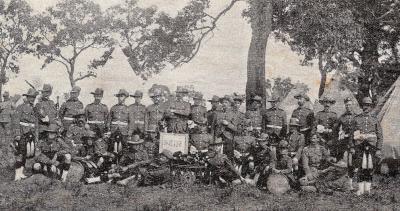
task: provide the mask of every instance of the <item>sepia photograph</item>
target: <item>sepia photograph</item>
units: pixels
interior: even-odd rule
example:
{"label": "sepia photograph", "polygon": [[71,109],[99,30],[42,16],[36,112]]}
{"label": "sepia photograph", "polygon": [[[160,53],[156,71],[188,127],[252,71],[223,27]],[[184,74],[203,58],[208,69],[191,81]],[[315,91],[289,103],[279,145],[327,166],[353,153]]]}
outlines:
{"label": "sepia photograph", "polygon": [[400,0],[7,0],[0,0],[0,210],[268,210],[400,210]]}

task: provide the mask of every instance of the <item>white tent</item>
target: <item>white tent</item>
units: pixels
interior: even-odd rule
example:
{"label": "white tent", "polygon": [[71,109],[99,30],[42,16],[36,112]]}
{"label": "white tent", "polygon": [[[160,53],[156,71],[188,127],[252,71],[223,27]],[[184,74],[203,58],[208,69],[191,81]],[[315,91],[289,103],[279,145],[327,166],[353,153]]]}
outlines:
{"label": "white tent", "polygon": [[[326,96],[330,96],[332,98],[336,100],[336,103],[332,105],[331,110],[332,111],[337,113],[338,117],[340,117],[345,111],[344,99],[348,98],[352,99],[352,100],[354,104],[353,111],[357,114],[358,114],[362,112],[354,95],[353,94],[345,85],[341,84],[341,77],[339,74],[335,74],[330,81],[326,86],[323,94],[322,97]],[[317,99],[314,105],[314,111],[315,113],[324,109]]]}
{"label": "white tent", "polygon": [[[280,102],[279,107],[285,111],[287,115],[287,119],[289,123],[289,121],[291,116],[293,112],[298,106],[297,101],[294,97],[296,95],[300,93],[307,93],[307,87],[304,85],[300,84],[296,84],[295,86],[284,99]],[[312,111],[313,107],[311,101],[308,101],[305,105],[305,107],[310,108]]]}
{"label": "white tent", "polygon": [[381,126],[383,131],[383,138],[384,146],[383,150],[385,157],[400,158],[400,108],[399,110],[400,102],[400,76],[389,90],[377,107],[379,109],[378,117],[381,122]]}

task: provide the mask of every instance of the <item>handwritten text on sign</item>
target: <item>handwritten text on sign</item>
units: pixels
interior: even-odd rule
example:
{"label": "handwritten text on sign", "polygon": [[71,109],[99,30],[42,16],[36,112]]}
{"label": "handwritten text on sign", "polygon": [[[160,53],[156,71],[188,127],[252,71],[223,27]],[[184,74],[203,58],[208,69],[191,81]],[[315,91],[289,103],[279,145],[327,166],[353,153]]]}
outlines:
{"label": "handwritten text on sign", "polygon": [[189,140],[189,136],[188,134],[184,134],[164,133],[160,133],[160,138],[159,153],[161,153],[164,149],[168,150],[173,153],[179,151],[180,151],[184,154],[188,154]]}

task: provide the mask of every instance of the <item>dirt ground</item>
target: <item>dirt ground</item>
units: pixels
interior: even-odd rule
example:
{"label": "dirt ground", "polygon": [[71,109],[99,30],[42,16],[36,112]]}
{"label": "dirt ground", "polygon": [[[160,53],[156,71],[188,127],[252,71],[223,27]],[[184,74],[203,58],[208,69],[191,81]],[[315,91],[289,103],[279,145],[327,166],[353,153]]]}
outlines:
{"label": "dirt ground", "polygon": [[12,182],[13,173],[8,169],[1,169],[0,174],[0,210],[351,210],[400,210],[400,177],[392,177],[388,178],[377,176],[374,180],[380,187],[374,187],[373,193],[368,196],[358,197],[351,193],[336,192],[331,195],[312,193],[291,192],[280,196],[276,196],[245,185],[237,186],[233,188],[219,189],[214,186],[205,186],[177,187],[173,188],[160,186],[140,188],[130,186],[124,187],[108,184],[85,185],[81,184],[63,184],[58,181],[52,180],[40,175],[36,175],[20,182]]}

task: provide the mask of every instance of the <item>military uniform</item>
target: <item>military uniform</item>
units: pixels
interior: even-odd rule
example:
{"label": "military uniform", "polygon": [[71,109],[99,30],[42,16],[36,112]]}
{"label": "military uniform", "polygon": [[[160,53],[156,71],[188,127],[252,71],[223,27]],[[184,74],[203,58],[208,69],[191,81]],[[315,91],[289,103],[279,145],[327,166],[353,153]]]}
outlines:
{"label": "military uniform", "polygon": [[208,133],[212,134],[213,140],[215,143],[216,136],[217,126],[217,116],[220,115],[219,113],[223,112],[221,107],[219,106],[216,108],[214,108],[207,111],[207,125]]}
{"label": "military uniform", "polygon": [[6,138],[8,140],[13,138],[11,136],[12,132],[13,117],[15,109],[15,108],[10,100],[8,100],[0,103],[0,134],[1,136]]}
{"label": "military uniform", "polygon": [[62,121],[63,125],[65,129],[68,129],[70,125],[74,122],[74,115],[76,115],[79,110],[83,110],[84,109],[83,104],[80,100],[71,98],[69,99],[61,105],[59,112],[59,116]]}
{"label": "military uniform", "polygon": [[314,121],[314,113],[311,109],[304,107],[297,107],[293,112],[291,118],[295,118],[299,120],[300,128],[300,132],[304,135],[306,142],[306,146],[309,142],[310,136],[310,133],[313,127]]}
{"label": "military uniform", "polygon": [[[224,112],[217,115],[217,120],[218,128],[217,137],[218,137],[222,138],[223,144],[223,153],[227,155],[229,159],[233,160],[234,158],[234,136],[236,135],[238,127],[240,120],[238,116],[230,109],[229,109]],[[227,125],[223,125],[223,120],[225,120],[229,123]]]}
{"label": "military uniform", "polygon": [[336,146],[337,144],[337,128],[338,120],[337,115],[335,112],[329,111],[319,111],[316,115],[314,124],[313,131],[321,134],[322,137],[326,143],[326,145],[331,152],[332,155],[336,157],[338,153]]}
{"label": "military uniform", "polygon": [[[191,108],[190,103],[182,101],[173,101],[169,103],[169,109],[168,107],[166,114],[165,112],[165,117],[167,125],[167,131],[171,133],[188,133],[187,122],[189,120],[189,116],[191,111]],[[171,109],[171,112],[167,111]]]}
{"label": "military uniform", "polygon": [[248,122],[247,127],[251,128],[254,136],[258,137],[262,130],[263,125],[262,124],[262,113],[261,109],[251,109],[247,111],[246,110],[245,117]]}
{"label": "military uniform", "polygon": [[288,134],[288,150],[291,155],[299,161],[301,157],[302,153],[303,150],[305,146],[305,142],[304,135],[296,131],[293,132]]}
{"label": "military uniform", "polygon": [[207,131],[207,108],[201,105],[193,105],[191,108],[190,118],[194,123],[196,125],[195,128],[191,129],[191,133],[206,133]]}
{"label": "military uniform", "polygon": [[337,131],[339,136],[337,146],[338,155],[337,159],[341,159],[346,150],[348,150],[351,144],[351,133],[353,129],[353,124],[352,123],[355,116],[354,112],[347,111],[339,118],[338,122]]}
{"label": "military uniform", "polygon": [[325,160],[326,162],[330,157],[329,149],[328,151],[324,146],[318,144],[316,145],[310,145],[306,147],[303,149],[302,158],[302,163],[304,171],[305,172],[306,176],[300,179],[300,184],[304,186],[312,185],[314,185],[320,174],[320,172],[323,168],[323,164]]}
{"label": "military uniform", "polygon": [[282,138],[286,136],[287,131],[287,127],[286,112],[283,110],[279,108],[270,108],[265,111],[262,117],[263,123],[263,130],[268,134],[275,134]]}
{"label": "military uniform", "polygon": [[87,122],[90,126],[92,128],[98,128],[102,133],[106,132],[106,123],[108,115],[108,108],[105,104],[99,103],[90,103],[92,104],[88,104],[85,108],[85,115]]}
{"label": "military uniform", "polygon": [[160,132],[160,127],[161,123],[163,120],[165,111],[165,107],[163,105],[159,104],[152,104],[147,107],[146,112],[145,120],[145,125],[146,131],[150,128],[156,128],[156,132]]}
{"label": "military uniform", "polygon": [[144,137],[145,129],[145,124],[146,108],[143,104],[139,104],[136,103],[132,104],[128,107],[129,113],[130,122],[129,127],[129,134],[132,135],[138,135],[142,138]]}
{"label": "military uniform", "polygon": [[129,116],[129,111],[128,106],[127,106],[123,104],[118,104],[111,107],[109,115],[108,123],[110,130],[111,133],[115,132],[118,128],[119,129],[123,136],[128,136]]}
{"label": "military uniform", "polygon": [[[42,97],[38,103],[36,105],[36,109],[39,113],[40,114],[39,123],[39,131],[42,132],[50,124],[56,124],[58,119],[58,112],[55,103],[51,100],[47,98],[43,97]],[[44,118],[48,119],[48,121],[43,121]]]}

